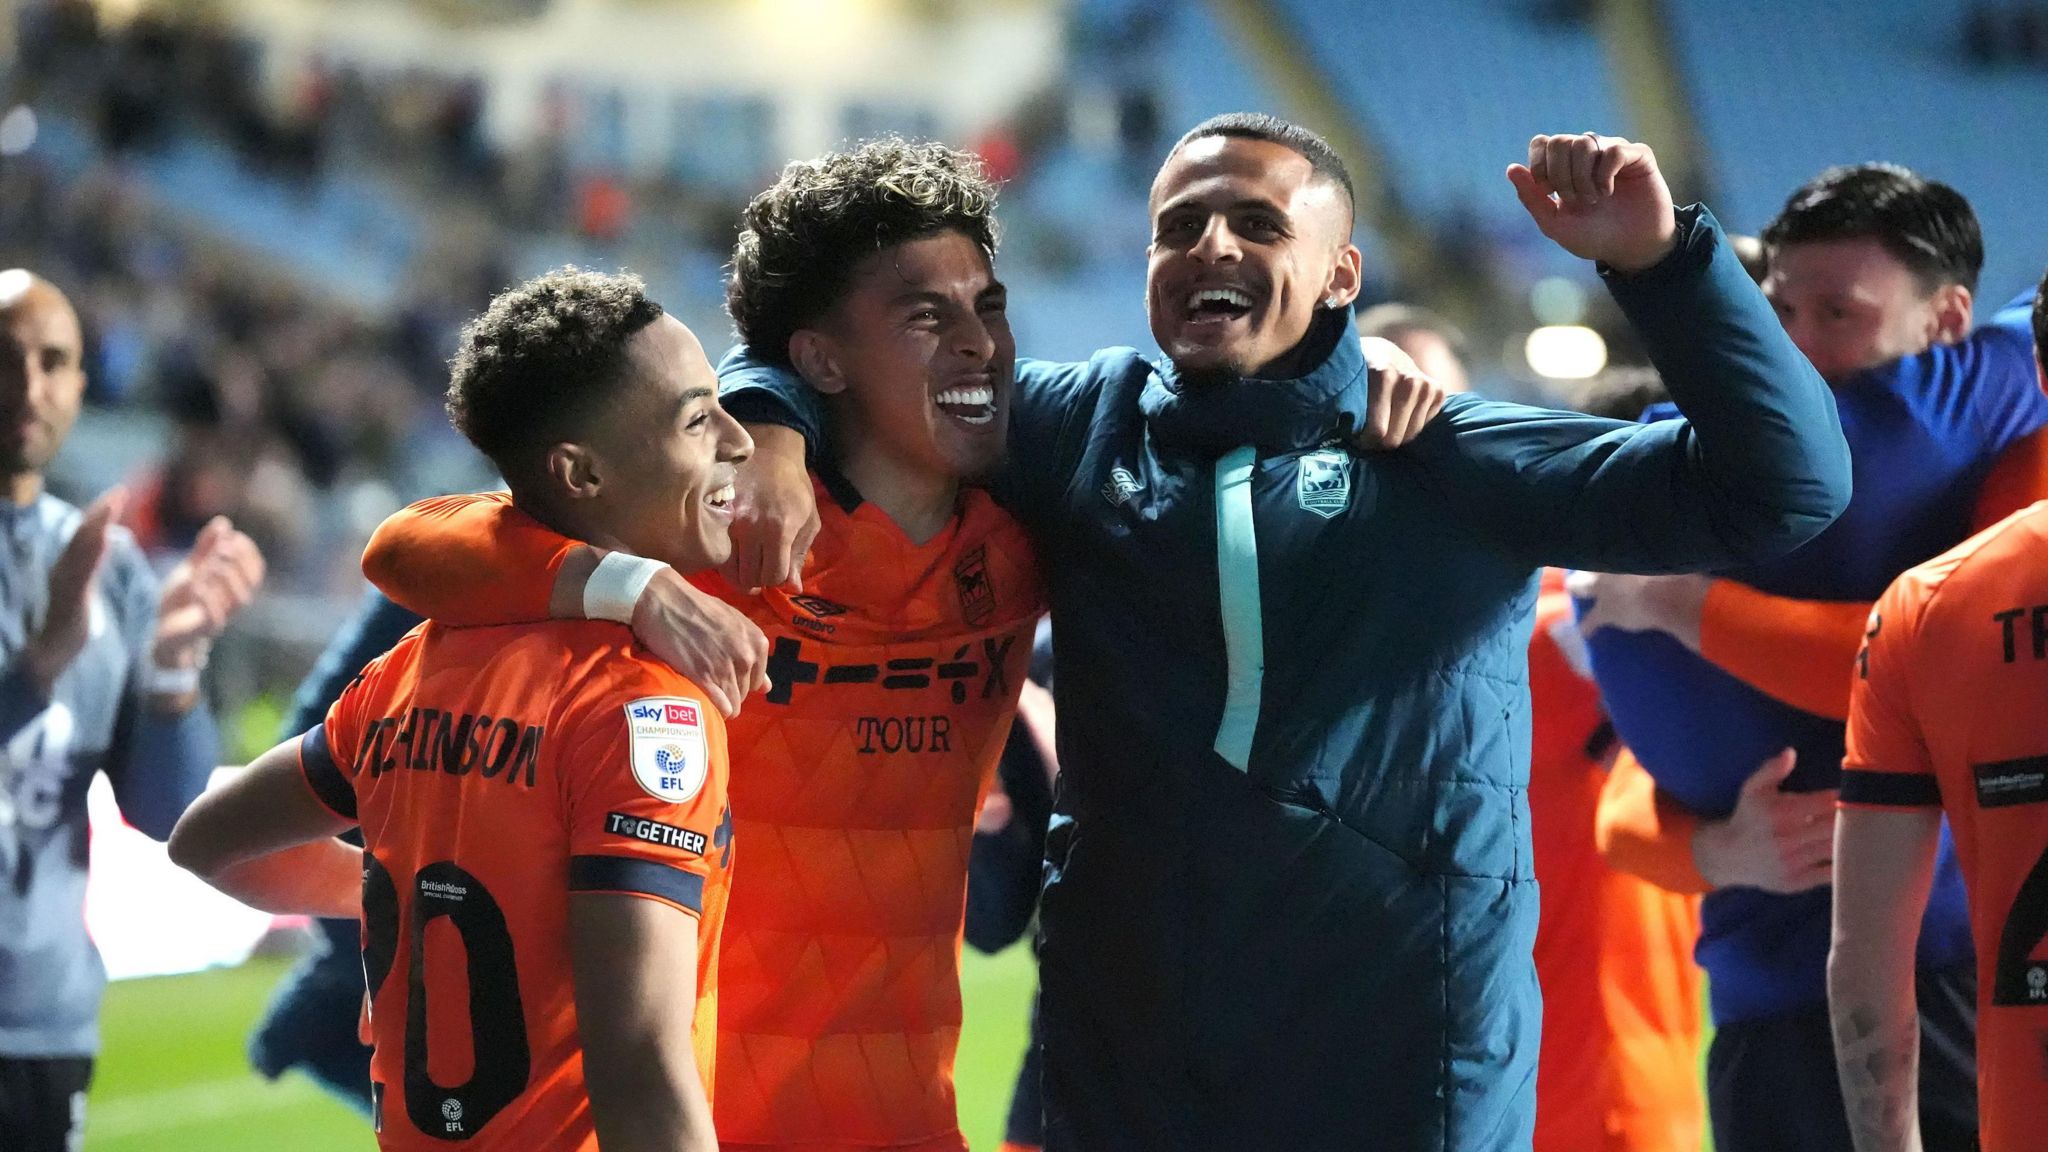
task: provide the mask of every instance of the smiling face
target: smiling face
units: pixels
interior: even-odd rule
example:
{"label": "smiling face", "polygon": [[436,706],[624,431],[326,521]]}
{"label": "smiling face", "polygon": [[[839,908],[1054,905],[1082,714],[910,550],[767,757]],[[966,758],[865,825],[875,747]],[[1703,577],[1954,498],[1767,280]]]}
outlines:
{"label": "smiling face", "polygon": [[685,325],[665,313],[627,340],[625,376],[612,403],[593,419],[586,436],[591,466],[600,482],[589,510],[593,532],[636,554],[661,560],[685,574],[722,564],[730,555],[730,508],[737,468],[753,451],[748,433],[718,405],[715,375],[698,341]]}
{"label": "smiling face", "polygon": [[1763,288],[1790,337],[1823,377],[1833,382],[1882,363],[1923,352],[1934,343],[1959,340],[1969,332],[1972,301],[1967,287],[1946,283],[1929,291],[1919,277],[1875,238],[1845,238],[1784,244],[1771,252]]}
{"label": "smiling face", "polygon": [[954,481],[987,476],[1001,459],[1006,438],[1016,345],[1006,315],[1006,290],[995,278],[988,252],[961,231],[948,229],[872,253],[853,268],[848,288],[821,321],[792,338],[792,359],[812,386],[835,398],[842,440],[922,474]]}
{"label": "smiling face", "polygon": [[48,467],[78,417],[86,381],[82,363],[82,338],[78,316],[63,295],[50,285],[17,268],[0,273],[0,472],[13,477],[40,474]]}
{"label": "smiling face", "polygon": [[1316,172],[1307,158],[1284,145],[1254,138],[1211,136],[1192,140],[1169,157],[1152,189],[1153,238],[1149,251],[1147,303],[1152,332],[1160,347],[1186,373],[1265,376],[1306,337],[1318,306],[1349,306],[1360,286],[1360,255],[1349,242],[1350,208],[1339,185]]}

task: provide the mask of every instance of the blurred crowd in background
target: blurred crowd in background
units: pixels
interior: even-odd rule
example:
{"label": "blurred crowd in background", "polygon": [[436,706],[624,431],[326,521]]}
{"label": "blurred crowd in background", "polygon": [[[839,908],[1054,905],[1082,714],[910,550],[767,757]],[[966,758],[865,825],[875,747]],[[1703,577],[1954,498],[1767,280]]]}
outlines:
{"label": "blurred crowd in background", "polygon": [[[88,333],[89,413],[52,479],[56,492],[75,499],[124,481],[137,493],[128,520],[153,554],[174,555],[217,512],[247,528],[273,562],[269,593],[226,652],[215,686],[227,715],[291,682],[361,587],[354,560],[368,528],[407,499],[491,482],[481,460],[449,430],[439,402],[456,328],[499,288],[544,268],[570,262],[642,272],[668,307],[717,342],[723,268],[738,210],[792,152],[785,109],[743,84],[646,95],[594,68],[543,77],[525,115],[493,125],[493,109],[509,103],[470,59],[392,61],[321,46],[286,48],[246,17],[262,6],[35,0],[14,6],[10,68],[0,89],[0,266],[35,267],[77,300]],[[1150,344],[1120,306],[1135,296],[1149,176],[1176,129],[1214,110],[1274,104],[1274,82],[1208,6],[1153,0],[1082,0],[1055,7],[1055,63],[1019,82],[998,115],[962,116],[928,98],[845,97],[834,106],[818,146],[884,131],[947,136],[980,152],[1006,184],[1003,267],[1025,351],[1067,357],[1107,343]],[[1413,139],[1412,74],[1433,67],[1427,58],[1375,62],[1364,122],[1380,130],[1395,209],[1429,253],[1427,283],[1371,218],[1359,221],[1369,280],[1362,307],[1397,298],[1436,306],[1464,328],[1479,388],[1513,398],[1575,398],[1572,380],[1643,359],[1604,297],[1515,217],[1485,116],[1514,115],[1483,92],[1440,94],[1424,111],[1443,138]],[[2040,11],[2025,4],[1977,4],[1953,15],[1952,61],[2009,71],[2040,54]],[[1587,4],[1508,3],[1455,5],[1441,19],[1503,22],[1562,60],[1592,44]],[[1710,193],[1729,192],[1728,223],[1753,227],[1793,179],[1745,175],[1728,161]],[[451,24],[515,20],[534,7],[422,5]],[[659,101],[668,136],[649,163],[643,101]],[[966,19],[957,4],[906,6],[938,31]],[[1996,230],[1997,192],[1960,181]],[[833,7],[786,2],[786,19],[826,19]],[[1306,44],[1327,57],[1353,48],[1335,40]],[[1477,52],[1470,69],[1510,84]],[[1569,329],[1540,348],[1532,330]]]}

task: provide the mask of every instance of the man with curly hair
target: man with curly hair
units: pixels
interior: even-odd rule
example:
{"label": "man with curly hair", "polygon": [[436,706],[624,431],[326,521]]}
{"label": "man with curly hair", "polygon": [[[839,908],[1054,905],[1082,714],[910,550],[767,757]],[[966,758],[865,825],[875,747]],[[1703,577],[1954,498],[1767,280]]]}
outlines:
{"label": "man with curly hair", "polygon": [[[563,620],[473,629],[426,622],[365,668],[318,723],[198,800],[171,835],[171,858],[241,901],[274,912],[340,916],[361,909],[372,1031],[371,1110],[381,1148],[413,1152],[461,1141],[484,1152],[708,1152],[716,1147],[709,1101],[714,1086],[719,939],[733,854],[723,724],[704,693],[608,622]],[[734,478],[752,443],[718,403],[711,368],[693,334],[646,296],[638,279],[563,269],[503,293],[464,332],[447,398],[454,424],[500,468],[519,514],[588,545],[629,550],[692,573],[727,559]],[[361,850],[334,838],[354,826],[362,830]]]}

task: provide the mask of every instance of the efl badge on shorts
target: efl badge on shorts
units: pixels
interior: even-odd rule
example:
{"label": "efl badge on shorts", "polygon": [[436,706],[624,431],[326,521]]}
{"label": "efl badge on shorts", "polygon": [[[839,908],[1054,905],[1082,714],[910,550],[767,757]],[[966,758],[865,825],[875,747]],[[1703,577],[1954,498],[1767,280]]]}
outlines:
{"label": "efl badge on shorts", "polygon": [[1303,509],[1326,519],[1334,518],[1348,508],[1351,496],[1350,459],[1345,451],[1323,450],[1306,454],[1298,459],[1298,502]]}
{"label": "efl badge on shorts", "polygon": [[646,792],[670,803],[683,803],[697,796],[707,778],[708,754],[699,702],[682,698],[654,697],[635,700],[625,706],[629,729],[631,765],[636,779]]}

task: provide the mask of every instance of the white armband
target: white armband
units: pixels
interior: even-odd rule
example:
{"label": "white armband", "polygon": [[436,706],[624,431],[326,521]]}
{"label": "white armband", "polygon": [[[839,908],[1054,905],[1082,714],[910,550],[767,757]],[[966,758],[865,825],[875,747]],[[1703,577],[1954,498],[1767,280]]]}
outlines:
{"label": "white armband", "polygon": [[145,660],[140,670],[137,687],[143,695],[175,697],[196,693],[201,687],[201,673],[207,663],[210,645],[202,645],[193,665],[183,668],[166,668],[155,663],[154,659]]}
{"label": "white armband", "polygon": [[590,574],[583,592],[584,617],[591,620],[608,620],[630,625],[639,599],[655,575],[667,565],[660,561],[614,551],[606,554]]}

